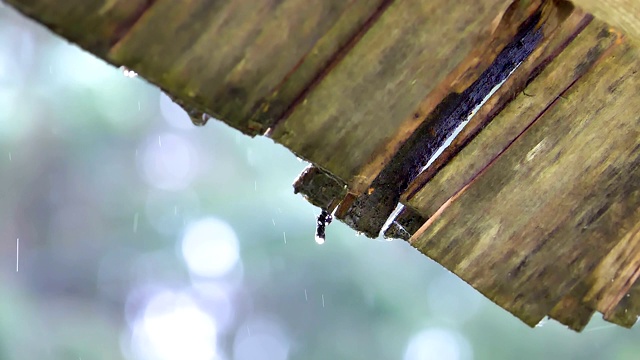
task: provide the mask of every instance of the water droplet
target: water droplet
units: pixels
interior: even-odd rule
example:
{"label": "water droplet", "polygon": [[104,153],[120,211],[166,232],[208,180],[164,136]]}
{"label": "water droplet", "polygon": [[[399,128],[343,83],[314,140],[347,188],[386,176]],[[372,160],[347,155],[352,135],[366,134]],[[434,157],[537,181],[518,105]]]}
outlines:
{"label": "water droplet", "polygon": [[131,70],[124,66],[119,67],[122,71],[124,76],[130,78],[134,78],[138,76],[138,75],[135,71]]}
{"label": "water droplet", "polygon": [[326,226],[330,224],[333,218],[331,214],[327,211],[323,209],[320,214],[317,218],[315,239],[316,243],[321,244],[325,243],[325,236]]}

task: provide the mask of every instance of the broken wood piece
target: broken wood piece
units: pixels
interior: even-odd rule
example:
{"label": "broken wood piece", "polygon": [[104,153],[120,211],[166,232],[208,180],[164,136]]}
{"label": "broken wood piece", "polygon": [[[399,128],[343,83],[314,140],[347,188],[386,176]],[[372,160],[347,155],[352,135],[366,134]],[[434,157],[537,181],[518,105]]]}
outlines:
{"label": "broken wood piece", "polygon": [[[531,125],[540,113],[557,99],[560,94],[590,69],[619,37],[619,33],[610,31],[609,26],[597,20],[593,20],[582,32],[575,36],[576,31],[581,31],[582,25],[580,21],[572,21],[558,33],[558,38],[566,41],[575,38],[568,46],[563,41],[550,43],[544,51],[551,59],[539,54],[538,58],[526,61],[487,102],[471,120],[471,124],[487,124],[474,136],[477,128],[473,127],[467,132],[462,132],[461,139],[470,138],[458,143],[458,153],[449,159],[445,166],[434,164],[432,172],[427,171],[417,178],[414,185],[403,195],[403,202],[417,210],[426,218],[430,217],[453,196],[469,183],[498,156],[504,151],[515,138]],[[538,66],[550,63],[538,74]],[[536,75],[533,79],[527,84],[531,76]],[[450,156],[456,152],[444,153]]]}
{"label": "broken wood piece", "polygon": [[[579,79],[547,108],[539,108],[540,117],[470,183],[444,205],[410,240],[412,245],[459,276],[489,298],[531,326],[536,324],[589,273],[596,267],[633,225],[640,221],[640,190],[637,186],[640,181],[640,103],[636,98],[640,89],[639,50],[623,39],[618,39],[604,54],[594,50],[583,62],[595,62],[594,67]],[[536,99],[521,94],[513,103],[525,97],[531,101]],[[610,37],[604,31],[600,38]],[[575,76],[571,71],[564,76]]]}
{"label": "broken wood piece", "polygon": [[295,181],[293,185],[295,194],[299,193],[312,204],[324,210],[332,210],[343,199],[347,192],[345,184],[341,182],[325,172],[314,166],[310,165],[304,170]]}
{"label": "broken wood piece", "polygon": [[375,238],[397,205],[401,195],[422,169],[446,142],[448,138],[455,130],[491,93],[493,89],[506,79],[509,75],[533,50],[542,37],[541,32],[536,28],[541,14],[537,13],[524,23],[519,32],[475,82],[460,94],[448,96],[426,119],[400,148],[393,160],[375,179],[368,190],[357,198],[349,210],[340,219],[354,229],[370,237]]}
{"label": "broken wood piece", "polygon": [[424,2],[413,0],[392,3],[344,57],[306,96],[273,130],[272,138],[290,149],[299,156],[345,180],[354,194],[361,194],[367,191],[373,181],[414,131],[432,111],[449,93],[466,89],[492,62],[518,31],[518,27],[540,7],[541,1],[524,1],[492,0],[453,2],[442,0]]}

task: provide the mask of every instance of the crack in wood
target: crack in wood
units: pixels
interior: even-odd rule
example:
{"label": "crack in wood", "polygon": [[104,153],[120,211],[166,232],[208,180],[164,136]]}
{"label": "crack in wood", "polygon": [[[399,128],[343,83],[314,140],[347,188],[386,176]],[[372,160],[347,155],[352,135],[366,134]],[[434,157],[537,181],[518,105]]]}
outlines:
{"label": "crack in wood", "polygon": [[460,94],[450,93],[423,122],[401,147],[392,160],[373,181],[369,190],[358,197],[346,213],[339,211],[337,217],[354,229],[372,238],[377,237],[385,222],[396,206],[402,193],[406,190],[411,181],[415,179],[431,157],[446,140],[458,125],[465,121],[474,108],[479,105],[495,86],[503,82],[512,71],[531,53],[542,38],[542,34],[537,25],[540,19],[540,12],[537,12],[523,23],[514,39],[505,47],[495,60],[470,87]]}

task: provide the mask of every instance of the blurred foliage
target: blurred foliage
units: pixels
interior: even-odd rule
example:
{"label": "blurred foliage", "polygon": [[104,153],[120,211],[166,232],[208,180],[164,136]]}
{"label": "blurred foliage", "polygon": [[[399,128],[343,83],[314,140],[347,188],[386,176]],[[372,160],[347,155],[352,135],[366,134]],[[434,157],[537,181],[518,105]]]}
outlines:
{"label": "blurred foliage", "polygon": [[583,334],[576,334],[552,321],[532,330],[402,241],[366,240],[336,221],[329,227],[326,244],[318,247],[313,240],[316,209],[292,193],[291,182],[306,164],[266,138],[247,138],[216,120],[201,128],[193,127],[184,113],[154,87],[102,62],[0,4],[0,272],[0,360],[46,359],[406,359],[637,359],[640,352],[639,330],[625,330],[595,319]]}

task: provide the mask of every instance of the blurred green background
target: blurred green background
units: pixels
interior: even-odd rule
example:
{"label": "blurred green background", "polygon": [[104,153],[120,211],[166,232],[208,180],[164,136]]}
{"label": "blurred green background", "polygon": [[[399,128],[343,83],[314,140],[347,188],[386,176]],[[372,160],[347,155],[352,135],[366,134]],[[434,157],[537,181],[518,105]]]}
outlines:
{"label": "blurred green background", "polygon": [[640,329],[626,330],[604,322],[597,314],[583,334],[577,334],[550,320],[532,330],[402,241],[369,240],[335,221],[328,229],[327,242],[321,247],[314,242],[316,208],[292,192],[291,183],[306,164],[267,138],[249,138],[215,120],[203,128],[193,127],[185,113],[157,89],[138,78],[132,78],[57,37],[0,3],[0,326],[0,360],[59,359],[201,360],[298,359],[640,359]]}

